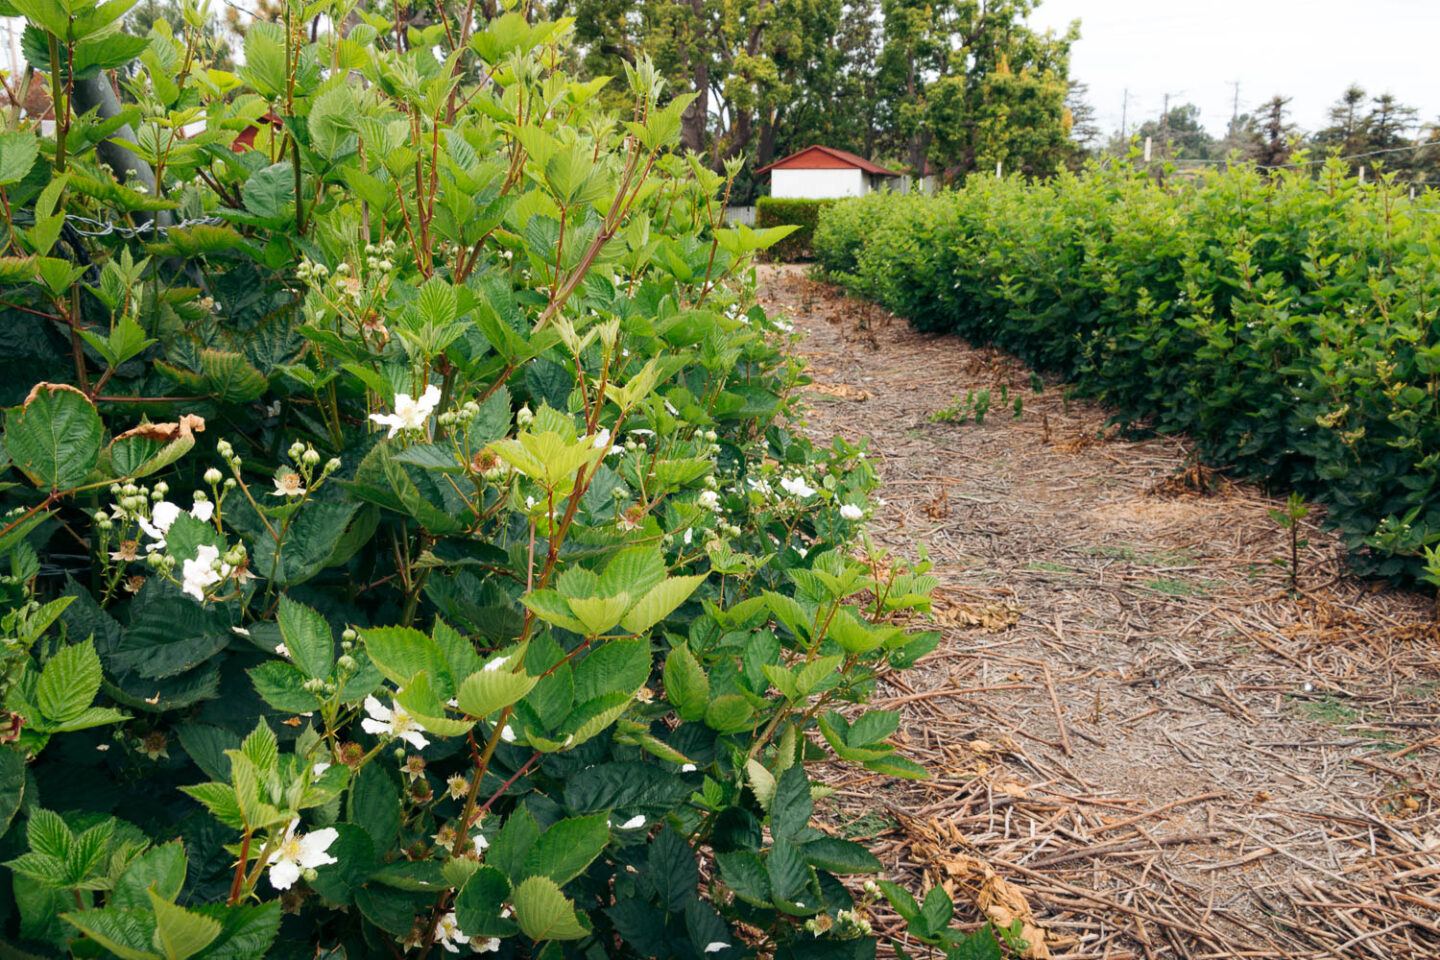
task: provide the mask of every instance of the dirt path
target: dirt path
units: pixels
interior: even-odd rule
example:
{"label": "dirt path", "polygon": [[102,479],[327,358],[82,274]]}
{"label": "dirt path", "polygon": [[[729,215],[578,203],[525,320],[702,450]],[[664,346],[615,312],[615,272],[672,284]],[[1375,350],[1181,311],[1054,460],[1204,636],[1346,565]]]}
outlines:
{"label": "dirt path", "polygon": [[[936,565],[945,641],[934,654],[881,689],[879,701],[903,708],[902,749],[936,774],[919,785],[870,776],[840,780],[835,824],[848,836],[872,838],[893,871],[1014,912],[1028,902],[1052,956],[1075,958],[1423,958],[1440,956],[1440,819],[1435,789],[1440,763],[1440,658],[1428,600],[1347,578],[1338,543],[1305,521],[1299,597],[1291,596],[1285,569],[1271,561],[1288,554],[1288,541],[1268,512],[1281,505],[1252,488],[1225,485],[1202,496],[1177,479],[1188,463],[1186,445],[1173,439],[1127,442],[1105,437],[1103,408],[1064,399],[1061,384],[1033,393],[1031,372],[1013,359],[948,338],[918,335],[882,311],[809,281],[798,268],[777,268],[764,279],[763,300],[794,319],[815,381],[809,429],[816,439],[869,437],[886,485],[872,535],[911,556],[922,542]],[[929,415],[986,388],[993,404],[983,423],[934,423]]]}

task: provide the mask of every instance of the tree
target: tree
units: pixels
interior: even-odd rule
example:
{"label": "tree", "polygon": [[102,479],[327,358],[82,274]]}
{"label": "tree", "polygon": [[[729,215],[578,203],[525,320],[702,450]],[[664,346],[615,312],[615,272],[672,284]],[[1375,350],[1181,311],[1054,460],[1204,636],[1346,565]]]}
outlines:
{"label": "tree", "polygon": [[1099,147],[1103,133],[1099,124],[1096,111],[1089,99],[1088,85],[1071,79],[1065,103],[1065,109],[1069,111],[1071,122],[1070,138],[1077,147],[1076,158],[1084,158],[1096,152]]}
{"label": "tree", "polygon": [[1024,21],[1038,5],[1034,0],[952,0],[947,7],[919,6],[916,0],[886,0],[886,62],[881,69],[904,70],[903,97],[898,119],[911,167],[921,168],[927,159],[958,177],[1010,158],[1009,166],[1041,174],[1053,173],[1074,149],[1069,145],[1070,119],[1064,108],[1068,87],[1069,49],[1079,35],[1078,20],[1062,35],[1031,30]]}
{"label": "tree", "polygon": [[1349,156],[1368,151],[1371,132],[1369,117],[1362,112],[1367,93],[1357,84],[1352,83],[1328,111],[1330,125],[1316,132],[1312,139],[1314,144],[1328,153],[1335,152],[1342,156]]}
{"label": "tree", "polygon": [[1288,119],[1288,107],[1292,98],[1275,95],[1261,107],[1263,121],[1258,130],[1259,140],[1249,158],[1262,168],[1278,167],[1288,162],[1296,127]]}
{"label": "tree", "polygon": [[1142,143],[1145,137],[1152,137],[1162,154],[1167,153],[1175,159],[1209,159],[1216,140],[1203,126],[1200,119],[1201,109],[1193,103],[1185,103],[1170,109],[1168,115],[1158,120],[1153,119],[1145,121],[1137,131]]}

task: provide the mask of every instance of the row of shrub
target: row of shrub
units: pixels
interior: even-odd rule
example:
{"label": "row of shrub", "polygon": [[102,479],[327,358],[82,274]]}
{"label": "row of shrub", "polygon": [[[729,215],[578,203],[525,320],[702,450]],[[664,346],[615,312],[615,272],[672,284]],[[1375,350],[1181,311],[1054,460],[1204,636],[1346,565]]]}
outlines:
{"label": "row of shrub", "polygon": [[782,262],[791,262],[811,256],[814,232],[823,210],[836,203],[836,199],[780,198],[766,196],[756,200],[756,228],[761,229],[794,226],[794,231],[769,248],[766,253],[770,260]]}
{"label": "row of shrub", "polygon": [[814,250],[821,267],[840,283],[910,319],[916,327],[995,344],[1068,379],[1078,392],[1113,404],[1121,423],[1165,433],[1188,432],[1208,462],[1325,503],[1361,572],[1405,580],[1422,574],[1426,546],[1440,539],[1440,360],[1440,219],[1433,194],[1413,199],[1393,179],[1358,183],[1338,161],[1267,174],[1243,166],[1165,185],[1123,166],[1064,175],[1046,184],[984,178],[938,197],[874,196],[828,208],[815,234]]}

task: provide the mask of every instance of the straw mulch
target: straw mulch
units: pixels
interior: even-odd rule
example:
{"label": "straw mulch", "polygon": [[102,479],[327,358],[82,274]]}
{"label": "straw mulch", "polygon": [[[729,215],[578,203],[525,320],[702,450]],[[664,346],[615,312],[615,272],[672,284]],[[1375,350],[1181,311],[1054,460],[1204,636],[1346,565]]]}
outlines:
{"label": "straw mulch", "polygon": [[[888,677],[875,704],[904,712],[897,743],[934,773],[928,782],[901,782],[855,770],[832,770],[831,829],[873,845],[895,878],[917,889],[940,883],[955,894],[965,923],[1022,921],[1032,956],[1094,960],[1264,958],[1440,957],[1440,825],[1435,786],[1440,763],[1440,657],[1431,599],[1349,577],[1340,544],[1306,517],[1297,593],[1282,564],[1290,542],[1268,512],[1281,502],[1197,468],[1181,439],[1128,442],[1106,427],[1105,409],[1066,398],[1062,383],[1033,392],[1031,372],[1012,358],[950,338],[919,335],[890,315],[782,266],[763,276],[762,301],[794,319],[813,378],[808,429],[817,441],[869,438],[888,502],[868,525],[877,541],[912,557],[923,542],[941,580],[935,612],[946,636],[940,648],[910,671]],[[930,423],[929,415],[972,390],[989,389],[996,400],[983,424]],[[1001,385],[1024,402],[1020,418],[998,400]],[[901,924],[882,914],[878,925],[899,936]]]}

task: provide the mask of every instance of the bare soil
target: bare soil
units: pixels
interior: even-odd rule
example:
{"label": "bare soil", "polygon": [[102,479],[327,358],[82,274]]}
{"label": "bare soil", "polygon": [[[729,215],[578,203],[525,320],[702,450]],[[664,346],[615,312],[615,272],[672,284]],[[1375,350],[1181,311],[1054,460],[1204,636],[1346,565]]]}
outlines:
{"label": "bare soil", "polygon": [[[1289,536],[1269,515],[1284,502],[1196,467],[1184,439],[1125,440],[1107,426],[1108,410],[1066,397],[1065,386],[1047,379],[1036,394],[1031,371],[1012,358],[953,338],[918,334],[876,306],[847,298],[790,266],[765,273],[761,301],[793,318],[814,380],[807,428],[816,440],[869,438],[888,502],[868,525],[874,539],[914,559],[923,543],[941,581],[934,615],[945,631],[942,646],[913,669],[887,678],[877,704],[902,709],[901,751],[931,768],[932,779],[913,783],[837,768],[831,828],[875,846],[893,876],[918,888],[943,883],[963,905],[962,922],[1022,920],[1033,956],[1095,960],[1235,958],[1423,958],[1440,956],[1440,814],[1435,787],[1440,765],[1440,655],[1431,599],[1349,576],[1340,542],[1320,529],[1318,509],[1302,522],[1298,591],[1289,587]],[[993,396],[985,422],[936,423],[929,416],[984,388]],[[898,936],[900,924],[881,914],[879,924]]]}

